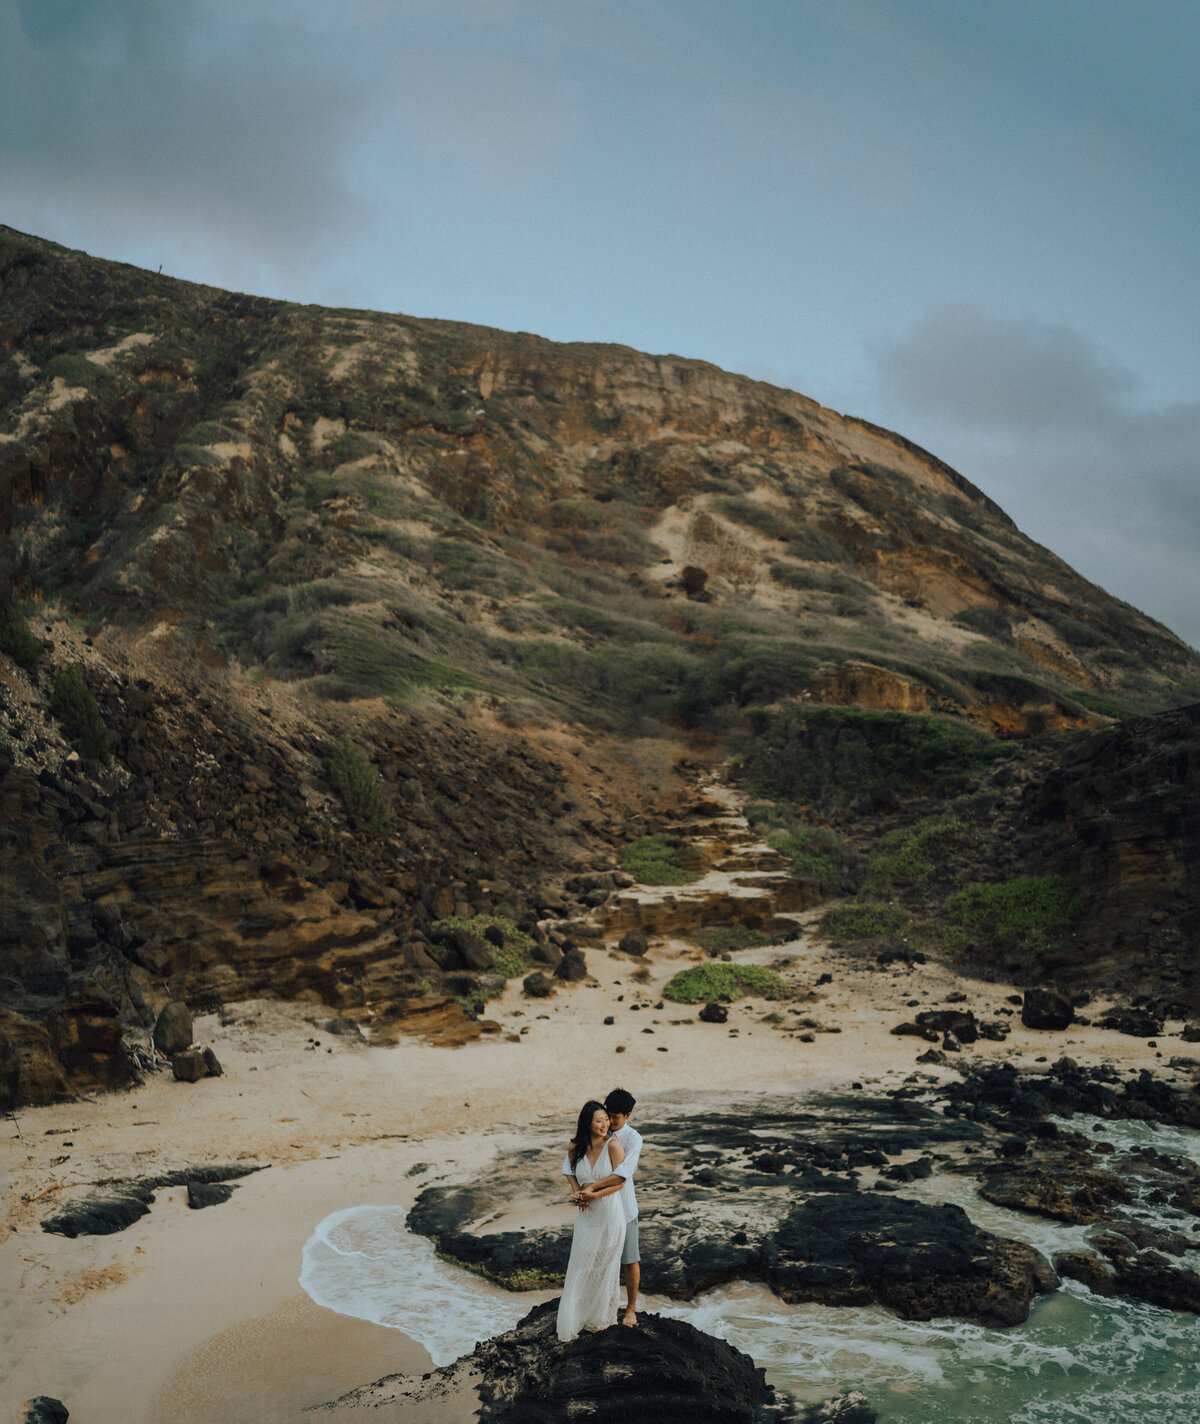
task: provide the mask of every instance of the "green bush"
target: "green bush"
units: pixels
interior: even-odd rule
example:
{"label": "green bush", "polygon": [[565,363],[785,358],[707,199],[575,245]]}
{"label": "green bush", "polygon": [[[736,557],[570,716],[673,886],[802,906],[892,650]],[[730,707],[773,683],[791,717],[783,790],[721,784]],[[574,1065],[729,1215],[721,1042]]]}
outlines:
{"label": "green bush", "polygon": [[1013,750],[1013,744],[999,742],[987,734],[934,717],[839,707],[796,707],[777,712],[762,710],[751,713],[754,738],[739,764],[742,777],[757,795],[826,807],[844,805],[871,793],[929,791],[941,796],[953,795],[973,773]]}
{"label": "green bush", "polygon": [[1011,636],[1011,627],[1009,619],[1003,611],[993,605],[981,603],[962,610],[953,616],[953,621],[961,626],[991,638],[1006,640]]}
{"label": "green bush", "polygon": [[769,835],[767,839],[771,848],[790,859],[792,873],[796,878],[817,880],[828,886],[837,885],[839,877],[837,869],[828,854],[822,853],[821,846],[826,842],[815,832],[804,832],[797,834],[783,832]]}
{"label": "green bush", "polygon": [[109,757],[109,736],[100,709],[84,680],[81,667],[77,665],[70,665],[56,674],[51,697],[51,709],[72,736],[73,745],[80,755],[107,761]]}
{"label": "green bush", "polygon": [[852,940],[901,935],[912,926],[912,916],[901,907],[881,903],[859,902],[836,906],[824,915],[820,928],[827,936]]}
{"label": "green bush", "polygon": [[349,736],[342,736],[332,744],[326,761],[330,777],[350,813],[368,822],[377,834],[385,835],[391,832],[390,822],[383,804],[377,776],[365,754]]}
{"label": "green bush", "polygon": [[622,867],[643,885],[662,886],[691,884],[701,878],[700,873],[686,868],[676,859],[680,844],[677,838],[664,834],[658,834],[639,839],[624,848],[621,857]]}
{"label": "green bush", "polygon": [[31,631],[23,614],[10,592],[0,590],[0,651],[8,655],[20,666],[31,673],[36,671],[42,655],[41,645]]}
{"label": "green bush", "polygon": [[868,886],[877,887],[907,886],[918,888],[928,885],[939,870],[945,869],[950,852],[960,843],[964,829],[963,824],[955,814],[924,818],[915,825],[889,833],[868,860]]}
{"label": "green bush", "polygon": [[435,924],[434,929],[462,929],[482,939],[486,929],[494,927],[500,930],[506,942],[501,946],[488,945],[495,971],[507,978],[514,978],[526,972],[535,943],[532,937],[519,929],[510,918],[482,912],[469,918],[451,916]]}
{"label": "green bush", "polygon": [[1045,949],[1057,938],[1057,932],[1074,923],[1082,912],[1082,903],[1075,882],[1067,875],[1023,876],[1006,882],[970,885],[954,896],[949,905],[950,919],[963,928],[1017,945],[1030,953]]}
{"label": "green bush", "polygon": [[789,997],[789,990],[779,975],[763,966],[716,963],[695,966],[675,974],[662,990],[663,997],[677,1003],[704,1003],[717,1000],[731,1001],[750,995],[775,1000]]}

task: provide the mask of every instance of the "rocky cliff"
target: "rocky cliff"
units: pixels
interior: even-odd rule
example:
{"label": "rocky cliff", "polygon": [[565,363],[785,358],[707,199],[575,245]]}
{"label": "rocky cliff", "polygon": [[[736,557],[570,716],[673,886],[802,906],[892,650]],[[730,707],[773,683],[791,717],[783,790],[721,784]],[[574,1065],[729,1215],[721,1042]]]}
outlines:
{"label": "rocky cliff", "polygon": [[[830,704],[954,718],[991,738],[1098,729],[1028,803],[1022,855],[1055,861],[1093,887],[1095,906],[1118,884],[1128,934],[1115,956],[1163,948],[1183,980],[1196,942],[1191,793],[1190,713],[1164,712],[1200,695],[1200,658],[1159,625],[1096,588],[1020,533],[985,493],[900,436],[700,362],[387,314],[310,308],[221,292],[106,262],[0,227],[0,875],[0,1095],[37,1101],[74,1085],[126,1083],[138,1070],[127,1049],[168,996],[212,1003],[271,991],[370,1016],[381,1039],[405,1024],[453,1042],[485,1030],[480,1010],[506,977],[536,965],[565,977],[584,973],[577,922],[619,886],[616,849],[684,804],[688,766],[719,761],[754,732],[748,711]],[[1143,755],[1154,761],[1157,791],[1141,795]]]}

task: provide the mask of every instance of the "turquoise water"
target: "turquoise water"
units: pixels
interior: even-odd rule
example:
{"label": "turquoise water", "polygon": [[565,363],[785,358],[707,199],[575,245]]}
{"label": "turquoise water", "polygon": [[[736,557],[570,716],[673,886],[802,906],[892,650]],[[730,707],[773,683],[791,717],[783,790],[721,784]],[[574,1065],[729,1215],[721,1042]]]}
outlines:
{"label": "turquoise water", "polygon": [[[1119,1424],[1152,1416],[1155,1424],[1193,1424],[1200,1415],[1200,1319],[1156,1307],[1092,1295],[1082,1285],[1067,1281],[1061,1289],[1036,1301],[1027,1323],[1004,1331],[953,1321],[903,1322],[880,1308],[846,1309],[784,1305],[763,1286],[738,1282],[685,1304],[645,1296],[643,1304],[727,1339],[765,1366],[769,1379],[812,1401],[849,1388],[864,1389],[884,1424],[1040,1424],[1040,1420]],[[318,1305],[399,1329],[425,1345],[437,1365],[449,1363],[480,1340],[508,1328],[553,1291],[511,1294],[437,1260],[430,1241],[407,1231],[402,1206],[357,1206],[325,1218],[304,1248],[300,1285]],[[1029,1242],[1048,1254],[1081,1244],[1084,1230],[1016,1213],[982,1202],[965,1179],[934,1177],[913,1192],[927,1200],[957,1200],[983,1228]],[[1075,1119],[1072,1124],[1124,1147],[1145,1143],[1200,1162],[1200,1133]]]}

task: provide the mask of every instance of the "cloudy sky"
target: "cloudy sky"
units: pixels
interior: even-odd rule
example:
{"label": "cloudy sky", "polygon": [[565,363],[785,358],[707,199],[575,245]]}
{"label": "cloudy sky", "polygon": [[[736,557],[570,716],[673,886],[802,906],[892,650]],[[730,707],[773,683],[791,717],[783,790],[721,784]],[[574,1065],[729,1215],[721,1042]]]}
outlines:
{"label": "cloudy sky", "polygon": [[1200,5],[1174,0],[0,0],[0,221],[72,246],[196,280],[296,300],[396,310],[698,357],[781,384],[903,432],[953,464],[1003,505],[1024,530],[1104,586],[1200,645]]}

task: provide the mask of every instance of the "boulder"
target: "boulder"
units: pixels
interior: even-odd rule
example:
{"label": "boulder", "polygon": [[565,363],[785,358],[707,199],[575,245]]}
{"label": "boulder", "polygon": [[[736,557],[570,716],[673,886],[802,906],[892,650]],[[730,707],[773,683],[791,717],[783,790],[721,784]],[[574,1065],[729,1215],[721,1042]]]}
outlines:
{"label": "boulder", "polygon": [[545,998],[550,996],[554,987],[554,981],[541,971],[536,971],[526,976],[523,982],[523,990],[526,996],[533,998]]}
{"label": "boulder", "polygon": [[153,1028],[153,1040],[155,1048],[167,1058],[186,1050],[191,1045],[194,1028],[192,1016],[186,1004],[181,1001],[169,1001],[160,1012]]}
{"label": "boulder", "polygon": [[187,1206],[192,1209],[203,1209],[216,1204],[220,1204],[229,1200],[234,1189],[233,1185],[196,1181],[187,1181]]}
{"label": "boulder", "polygon": [[583,952],[576,948],[564,949],[563,958],[555,972],[555,977],[567,981],[579,981],[587,978],[588,973],[585,958]]}
{"label": "boulder", "polygon": [[25,1402],[21,1424],[66,1424],[69,1418],[69,1412],[64,1404],[58,1399],[47,1396],[36,1396]]}
{"label": "boulder", "polygon": [[356,1020],[338,1017],[324,1022],[321,1026],[323,1031],[331,1035],[349,1038],[359,1042],[366,1040]]}
{"label": "boulder", "polygon": [[1070,999],[1060,991],[1050,987],[1028,989],[1022,997],[1021,1020],[1025,1027],[1042,1030],[1060,1030],[1069,1026],[1075,1017],[1075,1011]]}
{"label": "boulder", "polygon": [[223,1076],[223,1068],[211,1047],[206,1047],[201,1050],[201,1054],[208,1076],[215,1077]]}
{"label": "boulder", "polygon": [[1160,1036],[1163,1031],[1163,1023],[1146,1009],[1127,1008],[1112,1011],[1101,1020],[1101,1026],[1127,1035],[1142,1038],[1152,1038]]}
{"label": "boulder", "polygon": [[990,1326],[1007,1326],[1026,1320],[1033,1295],[1053,1289],[1058,1282],[1051,1268],[1034,1248],[978,1230],[961,1208],[863,1192],[816,1197],[792,1208],[762,1248],[768,1284],[783,1300],[838,1305],[881,1304],[905,1319],[927,1320],[938,1316],[954,1316]]}
{"label": "boulder", "polygon": [[620,940],[617,947],[621,952],[635,956],[643,956],[648,952],[649,942],[647,936],[639,930],[631,929]]}
{"label": "boulder", "polygon": [[728,1019],[728,1007],[716,1002],[707,1002],[698,1013],[699,1020],[710,1023],[721,1024],[726,1023]]}
{"label": "boulder", "polygon": [[390,897],[387,889],[378,877],[365,870],[360,869],[350,873],[350,891],[358,905],[374,908],[384,908],[390,904]]}
{"label": "boulder", "polygon": [[973,1012],[955,1009],[926,1011],[916,1014],[916,1023],[919,1028],[932,1030],[937,1034],[952,1033],[959,1044],[970,1044],[976,1042],[979,1036],[978,1026]]}
{"label": "boulder", "polygon": [[535,962],[547,965],[552,972],[557,970],[561,964],[564,956],[561,948],[551,940],[547,939],[536,943],[530,954],[530,958]]}
{"label": "boulder", "polygon": [[183,1052],[174,1054],[172,1058],[172,1068],[175,1079],[181,1081],[194,1082],[210,1075],[204,1054],[199,1050],[188,1049]]}
{"label": "boulder", "polygon": [[806,1407],[766,1383],[763,1370],[736,1348],[685,1323],[642,1311],[638,1329],[590,1331],[563,1345],[555,1334],[558,1300],[537,1305],[514,1328],[476,1345],[473,1352],[421,1379],[393,1375],[341,1397],[326,1409],[392,1406],[399,1418],[409,1403],[426,1410],[438,1400],[463,1399],[466,1412],[483,1424],[552,1424],[577,1417],[595,1424],[620,1424],[633,1419],[650,1424],[793,1424],[873,1424],[877,1417],[860,1393]]}

